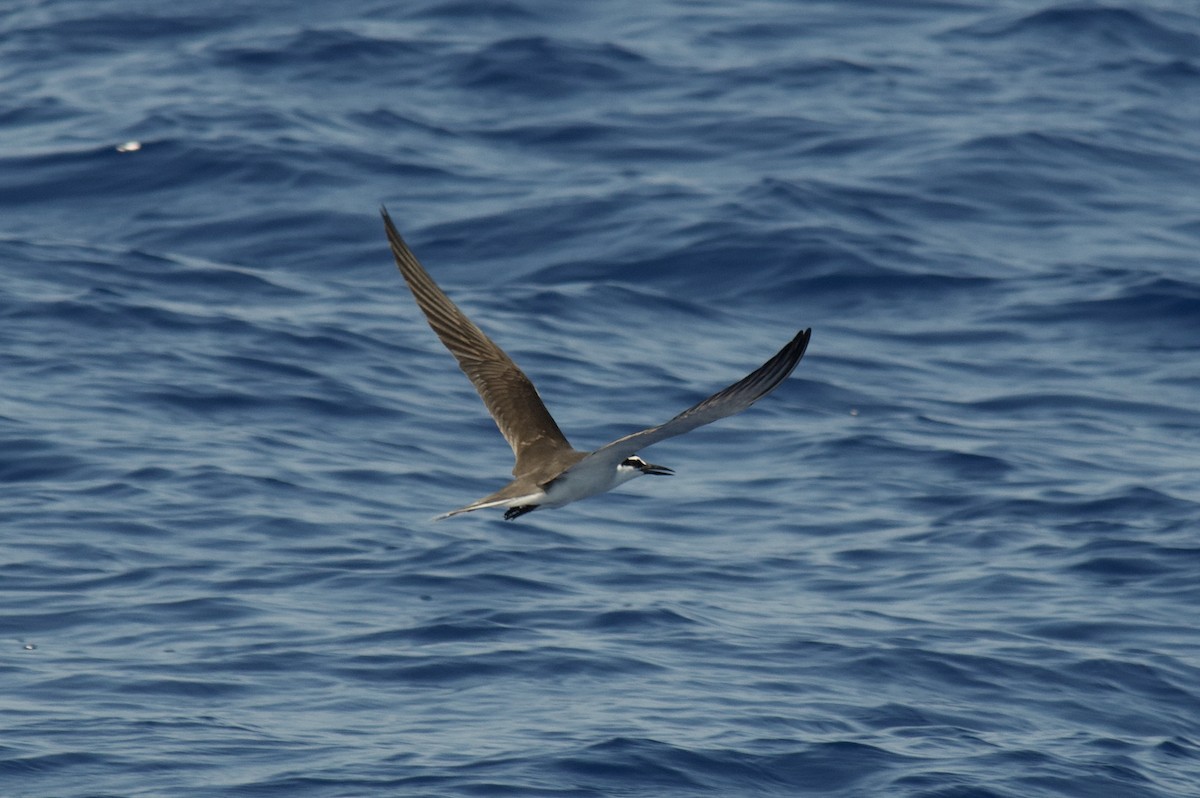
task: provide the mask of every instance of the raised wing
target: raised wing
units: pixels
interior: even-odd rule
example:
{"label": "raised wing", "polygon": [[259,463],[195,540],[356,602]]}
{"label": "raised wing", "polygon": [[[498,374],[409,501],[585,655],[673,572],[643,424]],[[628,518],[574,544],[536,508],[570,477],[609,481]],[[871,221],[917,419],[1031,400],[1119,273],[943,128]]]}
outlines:
{"label": "raised wing", "polygon": [[417,303],[424,313],[430,326],[458,362],[460,367],[472,382],[500,431],[513,450],[516,459],[513,475],[519,477],[562,451],[572,451],[569,443],[549,413],[532,383],[513,361],[460,310],[435,283],[402,239],[385,208],[380,209],[394,258]]}
{"label": "raised wing", "polygon": [[811,329],[805,329],[799,333],[773,357],[746,377],[689,408],[663,424],[622,437],[596,450],[587,459],[601,457],[616,463],[657,442],[680,435],[720,419],[742,412],[782,383],[803,357],[811,336]]}

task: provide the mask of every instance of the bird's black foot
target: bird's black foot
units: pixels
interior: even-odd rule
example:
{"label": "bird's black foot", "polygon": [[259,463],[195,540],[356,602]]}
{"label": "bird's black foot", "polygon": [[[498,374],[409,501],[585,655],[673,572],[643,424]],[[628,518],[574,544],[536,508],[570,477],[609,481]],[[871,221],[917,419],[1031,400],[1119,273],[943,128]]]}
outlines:
{"label": "bird's black foot", "polygon": [[516,506],[508,508],[504,514],[504,520],[511,520],[529,512],[531,512],[539,507],[539,505],[525,505],[523,506]]}

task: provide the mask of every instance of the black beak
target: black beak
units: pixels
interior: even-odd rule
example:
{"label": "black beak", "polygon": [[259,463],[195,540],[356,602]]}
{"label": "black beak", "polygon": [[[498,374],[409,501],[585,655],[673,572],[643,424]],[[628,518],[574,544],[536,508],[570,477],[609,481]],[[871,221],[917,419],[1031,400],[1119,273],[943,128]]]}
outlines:
{"label": "black beak", "polygon": [[651,464],[647,464],[641,468],[642,474],[653,475],[673,475],[675,472],[671,468],[659,465]]}

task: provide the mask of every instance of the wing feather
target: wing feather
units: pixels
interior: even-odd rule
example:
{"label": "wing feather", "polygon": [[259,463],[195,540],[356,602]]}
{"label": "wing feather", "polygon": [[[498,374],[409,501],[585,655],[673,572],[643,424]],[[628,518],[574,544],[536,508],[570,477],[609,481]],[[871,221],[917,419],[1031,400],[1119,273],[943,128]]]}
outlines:
{"label": "wing feather", "polygon": [[518,477],[527,472],[536,470],[536,465],[563,451],[572,451],[571,446],[546,408],[531,381],[499,347],[452,302],[431,278],[401,237],[385,208],[380,209],[393,255],[399,269],[430,326],[457,361],[462,370],[472,382],[500,431],[512,449],[516,460],[512,474]]}
{"label": "wing feather", "polygon": [[680,413],[665,423],[636,432],[618,439],[598,449],[586,459],[601,457],[616,463],[651,445],[743,411],[779,386],[794,369],[804,355],[811,336],[811,329],[802,330],[772,358],[744,378]]}

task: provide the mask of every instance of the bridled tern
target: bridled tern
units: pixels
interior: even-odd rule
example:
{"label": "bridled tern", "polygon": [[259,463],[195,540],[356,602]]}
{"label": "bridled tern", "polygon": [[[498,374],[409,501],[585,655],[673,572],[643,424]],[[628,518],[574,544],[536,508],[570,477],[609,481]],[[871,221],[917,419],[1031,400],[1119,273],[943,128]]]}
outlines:
{"label": "bridled tern", "polygon": [[742,411],[780,385],[802,358],[810,338],[811,329],[800,331],[781,351],[749,375],[661,424],[624,436],[592,452],[574,450],[552,418],[530,380],[501,349],[442,292],[407,246],[384,208],[380,208],[393,256],[415,299],[433,329],[475,387],[496,424],[515,454],[514,479],[499,491],[437,517],[442,518],[491,507],[505,507],[504,519],[509,520],[541,507],[554,508],[604,492],[641,475],[673,475],[671,468],[645,462],[636,451]]}

